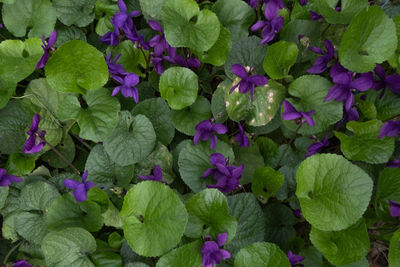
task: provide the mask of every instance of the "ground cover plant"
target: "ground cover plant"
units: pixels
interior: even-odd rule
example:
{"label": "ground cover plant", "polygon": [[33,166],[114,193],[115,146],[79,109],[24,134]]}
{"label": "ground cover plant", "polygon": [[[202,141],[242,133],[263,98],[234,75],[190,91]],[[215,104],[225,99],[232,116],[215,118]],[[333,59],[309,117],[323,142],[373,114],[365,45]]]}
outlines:
{"label": "ground cover plant", "polygon": [[400,4],[396,1],[340,0],[215,0],[0,0],[0,222],[1,226],[0,259],[1,266],[118,266],[133,267],[156,266],[192,267],[233,266],[237,267],[336,266],[400,266],[400,41]]}

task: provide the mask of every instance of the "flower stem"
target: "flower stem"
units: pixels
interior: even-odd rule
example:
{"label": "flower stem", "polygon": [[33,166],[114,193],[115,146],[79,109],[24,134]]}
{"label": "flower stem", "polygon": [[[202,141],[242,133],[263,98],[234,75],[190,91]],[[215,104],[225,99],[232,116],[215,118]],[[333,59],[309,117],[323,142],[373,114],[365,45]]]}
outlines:
{"label": "flower stem", "polygon": [[295,134],[291,139],[287,145],[279,160],[277,164],[277,166],[280,166],[280,164],[288,150],[290,146],[296,137],[298,132],[302,126],[303,125],[301,122],[300,124],[297,128],[295,132]]}
{"label": "flower stem", "polygon": [[149,63],[150,57],[150,53],[148,57],[146,57],[146,55],[142,47],[140,47],[140,51],[141,51],[145,59],[146,63],[146,78],[148,77],[150,65]]}
{"label": "flower stem", "polygon": [[46,141],[45,141],[48,146],[58,155],[61,159],[71,167],[76,174],[80,176],[80,174],[79,170],[77,170],[75,166],[67,159],[53,146]]}
{"label": "flower stem", "polygon": [[5,265],[7,263],[8,259],[11,255],[24,241],[25,240],[22,240],[18,243],[13,247],[12,247],[5,257],[3,261],[3,265]]}

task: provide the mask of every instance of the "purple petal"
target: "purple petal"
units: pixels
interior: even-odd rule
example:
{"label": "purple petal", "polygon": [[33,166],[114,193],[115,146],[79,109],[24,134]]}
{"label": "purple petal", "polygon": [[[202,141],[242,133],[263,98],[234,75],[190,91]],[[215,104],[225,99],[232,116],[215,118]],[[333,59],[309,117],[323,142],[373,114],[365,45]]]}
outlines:
{"label": "purple petal", "polygon": [[130,87],[132,87],[136,86],[139,82],[139,76],[137,74],[133,73],[129,73],[128,76],[127,74],[124,80],[124,84]]}
{"label": "purple petal", "polygon": [[86,191],[87,191],[93,187],[95,186],[93,182],[89,181],[88,181],[84,183]]}
{"label": "purple petal", "polygon": [[303,117],[304,117],[309,125],[313,127],[315,126],[315,124],[312,118],[310,117],[315,113],[314,109],[313,111],[307,112],[302,112]]}
{"label": "purple petal", "polygon": [[122,1],[124,0],[118,0],[118,6],[120,10],[120,11],[125,13],[127,12],[127,8],[124,2]]}
{"label": "purple petal", "polygon": [[377,75],[379,78],[384,79],[385,79],[386,75],[385,71],[383,67],[381,65],[377,64],[374,70],[374,71]]}
{"label": "purple petal", "polygon": [[32,265],[28,262],[25,260],[20,260],[16,261],[13,265],[13,267],[32,267]]}
{"label": "purple petal", "polygon": [[82,181],[85,182],[86,182],[88,175],[88,170],[85,170],[82,176]]}
{"label": "purple petal", "polygon": [[52,47],[55,43],[57,38],[57,33],[55,28],[52,33],[50,35],[48,40],[48,44],[47,44],[46,48],[48,48]]}
{"label": "purple petal", "polygon": [[336,100],[340,101],[341,100],[345,100],[348,94],[348,89],[340,85],[334,85],[329,91],[326,97],[325,96],[324,102],[325,102],[329,100]]}
{"label": "purple petal", "polygon": [[369,78],[365,77],[360,77],[351,82],[350,87],[356,89],[360,91],[365,91],[373,87],[373,83]]}
{"label": "purple petal", "polygon": [[393,92],[400,95],[400,76],[396,74],[392,75],[390,75],[385,78],[385,81],[392,92]]}
{"label": "purple petal", "polygon": [[223,246],[226,242],[227,241],[228,233],[226,232],[227,233],[218,234],[217,239],[217,243],[219,247]]}
{"label": "purple petal", "polygon": [[214,150],[216,146],[217,142],[217,138],[215,134],[212,134],[211,138],[210,147],[211,150]]}
{"label": "purple petal", "polygon": [[133,11],[130,13],[129,14],[130,17],[136,17],[140,15],[142,13],[139,11],[134,11],[136,10]]}
{"label": "purple petal", "polygon": [[73,192],[73,194],[75,198],[78,202],[82,202],[86,200],[87,198],[86,189],[84,184],[79,184]]}
{"label": "purple petal", "polygon": [[400,121],[388,121],[381,127],[380,132],[378,137],[381,138],[386,137],[384,136],[392,137],[396,137],[400,132]]}
{"label": "purple petal", "polygon": [[315,12],[311,11],[310,12],[309,11],[311,20],[318,20],[323,18],[322,16]]}
{"label": "purple petal", "polygon": [[220,134],[224,134],[227,133],[228,129],[225,125],[217,123],[216,123],[212,125],[212,131],[213,129],[216,133]]}
{"label": "purple petal", "polygon": [[324,55],[325,53],[321,48],[317,47],[311,47],[308,49],[317,54]]}
{"label": "purple petal", "polygon": [[76,189],[81,183],[78,182],[78,181],[71,179],[65,179],[64,182],[64,186],[70,189]]}
{"label": "purple petal", "polygon": [[217,165],[215,164],[221,164],[225,165],[226,163],[225,157],[222,154],[218,153],[214,153],[212,154],[211,154],[209,159],[211,164],[215,166]]}
{"label": "purple petal", "polygon": [[333,44],[327,39],[325,39],[324,44],[327,51],[327,55],[331,57],[335,56],[334,55],[334,51],[335,52]]}
{"label": "purple petal", "polygon": [[386,167],[389,168],[400,168],[400,159],[395,159],[395,160],[387,162],[387,163]]}
{"label": "purple petal", "polygon": [[390,213],[392,217],[400,217],[400,203],[390,200],[389,201],[390,209]]}
{"label": "purple petal", "polygon": [[253,75],[248,78],[249,81],[257,85],[258,86],[262,86],[268,83],[268,79],[266,77],[259,75]]}
{"label": "purple petal", "polygon": [[258,21],[253,25],[251,26],[250,30],[252,31],[256,31],[266,26],[268,23],[264,21],[260,20]]}
{"label": "purple petal", "polygon": [[233,65],[232,66],[232,73],[233,73],[237,76],[243,79],[247,79],[248,78],[248,74],[245,68],[240,64],[235,64]]}
{"label": "purple petal", "polygon": [[327,65],[326,58],[323,56],[321,56],[316,59],[312,67],[308,69],[307,70],[308,73],[314,74],[318,74],[323,72],[327,69]]}
{"label": "purple petal", "polygon": [[153,174],[155,178],[157,181],[162,182],[162,170],[160,166],[161,165],[156,165],[156,166],[153,171]]}
{"label": "purple petal", "polygon": [[162,27],[157,21],[153,20],[148,20],[148,23],[152,29],[156,31],[163,32],[163,28]]}
{"label": "purple petal", "polygon": [[213,173],[215,169],[211,168],[207,169],[202,175],[201,178],[204,178],[208,176],[212,175],[212,173]]}

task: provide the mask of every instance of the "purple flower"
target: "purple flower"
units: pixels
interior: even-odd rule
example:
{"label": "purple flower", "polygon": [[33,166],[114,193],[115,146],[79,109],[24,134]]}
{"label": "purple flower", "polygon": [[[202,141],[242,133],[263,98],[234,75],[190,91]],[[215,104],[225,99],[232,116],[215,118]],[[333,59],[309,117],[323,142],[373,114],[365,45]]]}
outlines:
{"label": "purple flower", "polygon": [[155,70],[157,74],[161,75],[164,71],[164,65],[163,58],[161,57],[152,57],[151,60],[153,64],[154,68],[154,70]]}
{"label": "purple flower", "polygon": [[122,0],[118,0],[118,6],[120,10],[120,12],[115,13],[115,14],[111,20],[112,20],[113,27],[117,29],[121,29],[125,32],[129,32],[132,28],[135,28],[132,18],[140,15],[140,11],[132,11],[132,12],[128,14],[127,12],[127,8],[125,4]]}
{"label": "purple flower", "polygon": [[111,77],[122,85],[115,87],[112,93],[112,96],[115,96],[120,90],[122,94],[122,95],[127,98],[133,98],[136,103],[138,103],[139,99],[138,90],[136,86],[139,82],[139,78],[137,74],[133,73],[128,73],[123,78],[118,75]]}
{"label": "purple flower", "polygon": [[36,113],[33,117],[32,121],[32,125],[30,129],[27,133],[29,137],[25,143],[24,148],[24,153],[36,153],[42,150],[42,149],[46,143],[44,139],[44,137],[46,132],[42,130],[39,130],[38,126],[40,122],[40,115]]}
{"label": "purple flower", "polygon": [[125,34],[128,39],[134,43],[137,48],[142,48],[149,51],[150,47],[149,43],[145,41],[144,36],[145,35],[140,35],[140,37],[134,28],[133,30],[127,31],[125,31]]}
{"label": "purple flower", "polygon": [[329,137],[330,132],[327,132],[325,136],[321,142],[317,142],[312,144],[308,147],[308,151],[305,156],[308,157],[320,152],[321,152],[323,148],[329,146],[330,143],[328,139]]}
{"label": "purple flower", "polygon": [[165,50],[166,50],[170,47],[167,41],[166,41],[163,29],[159,23],[153,20],[149,20],[148,22],[150,26],[152,29],[161,33],[153,37],[149,42],[150,47],[152,47],[154,48],[154,52],[156,57],[161,56]]}
{"label": "purple flower", "polygon": [[3,28],[3,24],[0,23],[0,28]]}
{"label": "purple flower", "polygon": [[294,212],[292,213],[296,216],[294,217],[301,218],[302,214],[301,209],[296,209],[292,211]]}
{"label": "purple flower", "polygon": [[36,70],[43,68],[44,68],[48,60],[49,54],[50,52],[55,50],[56,49],[52,46],[55,44],[57,37],[57,33],[55,29],[54,29],[52,33],[50,35],[47,44],[46,44],[44,35],[42,35],[42,48],[44,51],[44,53],[40,59],[36,66]]}
{"label": "purple flower", "polygon": [[240,130],[240,134],[239,132],[235,137],[236,143],[237,141],[240,145],[240,147],[249,147],[249,140],[246,134],[245,133],[243,128],[240,123],[238,125]]}
{"label": "purple flower", "polygon": [[259,5],[259,0],[245,0],[247,4],[253,8],[257,7],[258,3]]}
{"label": "purple flower", "polygon": [[387,162],[386,167],[389,168],[400,168],[400,159],[395,159],[395,160]]}
{"label": "purple flower", "polygon": [[222,124],[217,123],[213,124],[212,122],[208,120],[204,120],[197,124],[195,128],[197,132],[196,133],[194,137],[194,142],[195,146],[199,141],[199,140],[204,141],[206,141],[211,138],[210,147],[212,151],[215,147],[217,142],[217,138],[216,133],[219,134],[223,134],[227,133],[228,130],[226,126]]}
{"label": "purple flower", "polygon": [[295,264],[299,263],[304,260],[304,257],[303,257],[299,255],[293,254],[291,250],[289,250],[287,254],[287,257],[291,265],[292,266],[297,265]]}
{"label": "purple flower", "polygon": [[315,20],[315,21],[323,18],[323,16],[315,12],[311,11],[310,12],[310,16],[311,20]]}
{"label": "purple flower", "polygon": [[298,124],[307,122],[310,126],[315,126],[315,124],[312,118],[310,117],[316,112],[313,110],[308,112],[298,111],[295,108],[291,103],[284,99],[283,104],[284,111],[282,114],[282,119],[285,120],[296,120],[297,125]]}
{"label": "purple flower", "polygon": [[227,161],[222,154],[216,153],[210,154],[210,163],[217,168],[209,168],[203,173],[201,177],[204,178],[211,175],[218,182],[214,185],[207,185],[208,188],[215,188],[223,192],[231,192],[239,186],[239,179],[241,179],[242,173],[244,169],[244,165],[239,166],[239,167],[231,165],[227,166]]}
{"label": "purple flower", "polygon": [[[238,86],[238,91],[241,93],[246,93],[250,91],[250,96],[252,102],[253,100],[254,90],[256,85],[258,86],[262,86],[268,83],[268,79],[266,77],[259,75],[255,75],[249,76],[248,73],[244,67],[240,64],[234,64],[232,67],[232,72],[241,79],[235,86],[233,86],[229,93],[231,94]],[[248,67],[249,71],[253,70],[252,69]]]}
{"label": "purple flower", "polygon": [[224,260],[231,257],[231,254],[226,250],[218,248],[221,247],[225,244],[227,239],[228,233],[224,233],[222,234],[218,234],[217,238],[217,242],[213,241],[212,240],[209,236],[205,237],[205,241],[201,249],[202,257],[202,266],[205,267],[213,267],[215,263],[216,264],[220,264],[222,259],[223,260]]}
{"label": "purple flower", "polygon": [[13,267],[32,267],[32,265],[28,262],[25,260],[20,260],[16,262],[13,264]]}
{"label": "purple flower", "polygon": [[339,64],[335,64],[330,70],[330,74],[335,84],[329,91],[327,95],[324,100],[324,102],[331,100],[344,101],[346,110],[350,110],[354,102],[354,98],[353,91],[355,89],[361,91],[365,91],[369,89],[373,86],[373,81],[366,77],[360,77],[353,80],[354,74],[353,72],[349,71]]}
{"label": "purple flower", "polygon": [[106,33],[102,36],[100,37],[100,41],[110,46],[115,46],[119,44],[119,39],[120,33],[118,29],[114,29],[113,31],[110,31]]}
{"label": "purple flower", "polygon": [[284,5],[282,0],[269,0],[265,5],[265,9],[264,14],[267,20],[271,21],[277,17],[279,10],[284,8]]}
{"label": "purple flower", "polygon": [[175,65],[179,65],[183,67],[194,69],[198,68],[201,66],[201,62],[198,59],[194,58],[188,58],[186,61],[183,57],[176,53],[177,49],[174,47],[169,47],[168,50],[169,55],[162,57],[170,63]]}
{"label": "purple flower", "polygon": [[391,137],[395,137],[400,134],[400,121],[388,121],[384,123],[380,130],[380,132],[378,137],[381,138],[385,137],[386,136]]}
{"label": "purple flower", "polygon": [[324,42],[325,47],[327,52],[325,52],[321,49],[318,47],[311,47],[310,50],[315,53],[318,54],[323,55],[316,59],[313,66],[307,70],[308,73],[317,74],[324,72],[327,68],[327,65],[329,62],[334,56],[334,52],[335,52],[333,44],[328,40],[326,39]]}
{"label": "purple flower", "polygon": [[389,201],[390,209],[390,213],[392,217],[400,217],[400,203],[390,200]]}
{"label": "purple flower", "polygon": [[276,17],[270,20],[264,21],[260,20],[255,23],[250,29],[252,31],[256,31],[260,29],[262,29],[261,33],[262,39],[259,44],[260,45],[266,44],[267,43],[274,39],[275,35],[280,32],[281,28],[282,28],[284,23],[284,19],[283,16],[279,16],[281,17]]}
{"label": "purple flower", "polygon": [[93,183],[89,181],[86,181],[88,175],[88,171],[87,170],[83,173],[82,177],[82,181],[80,184],[79,182],[72,179],[65,179],[64,181],[64,185],[68,188],[73,190],[73,194],[76,200],[79,202],[85,201],[87,198],[87,192],[90,188],[95,187]]}
{"label": "purple flower", "polygon": [[308,1],[309,0],[299,0],[299,4],[302,6],[303,6],[307,5]]}
{"label": "purple flower", "polygon": [[2,168],[0,168],[0,186],[5,187],[9,186],[12,182],[21,182],[22,180],[21,178],[5,173],[7,172],[6,169]]}
{"label": "purple flower", "polygon": [[400,95],[400,75],[395,74],[391,75],[386,75],[385,71],[382,66],[381,66],[377,64],[374,70],[376,74],[380,79],[380,81],[375,82],[375,89],[380,90],[378,89],[385,88],[383,89],[389,88],[392,92]]}
{"label": "purple flower", "polygon": [[111,61],[112,56],[112,52],[110,52],[105,59],[108,66],[109,73],[113,75],[111,76],[122,76],[128,74],[124,69],[122,65],[116,63],[120,57],[122,55],[120,54],[119,54],[115,57],[113,61]]}
{"label": "purple flower", "polygon": [[160,165],[156,165],[156,166],[153,171],[153,175],[150,175],[146,176],[138,175],[139,178],[143,180],[151,180],[155,181],[162,182],[162,171]]}

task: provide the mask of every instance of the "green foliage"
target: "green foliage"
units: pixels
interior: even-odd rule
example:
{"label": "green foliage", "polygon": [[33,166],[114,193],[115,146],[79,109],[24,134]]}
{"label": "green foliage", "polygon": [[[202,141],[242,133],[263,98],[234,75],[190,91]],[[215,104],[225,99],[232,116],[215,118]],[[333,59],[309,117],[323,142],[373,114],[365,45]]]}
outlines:
{"label": "green foliage", "polygon": [[284,177],[282,173],[276,171],[270,167],[263,167],[255,170],[254,175],[252,182],[252,189],[253,193],[257,198],[261,202],[264,204],[267,203],[268,199],[274,195],[281,187],[284,181]]}
{"label": "green foliage", "polygon": [[389,262],[390,266],[396,266],[400,265],[400,231],[396,231],[390,241],[389,254]]}
{"label": "green foliage", "polygon": [[264,69],[268,76],[274,79],[280,79],[285,78],[288,74],[290,69],[296,61],[298,54],[298,49],[296,44],[289,42],[283,41],[279,41],[270,46],[267,51],[263,64]]}
{"label": "green foliage", "polygon": [[182,246],[178,248],[171,251],[160,258],[156,265],[158,267],[166,266],[185,267],[189,266],[198,267],[202,267],[202,255],[200,252],[202,243],[198,240],[191,243]]}
{"label": "green foliage", "polygon": [[279,248],[279,247],[274,244],[265,242],[258,242],[244,248],[240,250],[235,259],[234,267],[257,266],[273,267],[278,266],[287,267],[291,266],[286,256]]}
{"label": "green foliage", "polygon": [[264,210],[265,222],[266,231],[264,240],[266,241],[275,243],[282,246],[291,238],[296,237],[296,231],[294,227],[296,222],[295,218],[291,209],[284,205],[279,203],[275,203],[266,206]]}
{"label": "green foliage", "polygon": [[336,11],[335,9],[339,1],[319,0],[315,1],[315,5],[320,14],[325,18],[328,23],[335,24],[345,24],[350,23],[351,19],[370,4],[365,0],[359,0],[355,1],[349,0],[342,0],[340,7],[341,7],[340,11]]}
{"label": "green foliage", "polygon": [[387,219],[389,218],[389,200],[400,202],[400,180],[398,179],[400,176],[400,168],[386,168],[380,173],[378,183],[375,200],[375,208],[378,215],[383,216]]}
{"label": "green foliage", "polygon": [[53,0],[53,4],[56,9],[57,13],[57,17],[64,25],[70,26],[73,24],[79,27],[84,27],[90,24],[93,20],[95,16],[94,11],[94,6],[97,0]]}

